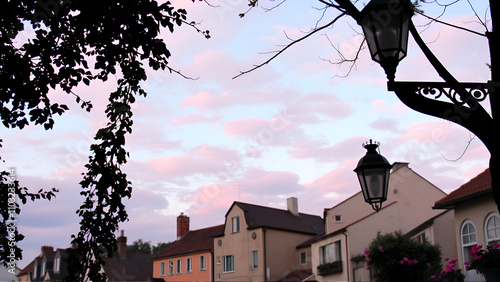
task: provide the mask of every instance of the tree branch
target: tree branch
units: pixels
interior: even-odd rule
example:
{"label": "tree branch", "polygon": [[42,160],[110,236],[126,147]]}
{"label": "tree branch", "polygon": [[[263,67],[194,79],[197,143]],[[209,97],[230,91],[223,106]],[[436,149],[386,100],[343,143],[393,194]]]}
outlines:
{"label": "tree branch", "polygon": [[332,25],[343,16],[347,13],[343,12],[330,22],[314,30],[302,37],[298,39],[293,41],[280,50],[274,55],[264,62],[260,64],[256,65],[252,68],[246,71],[240,71],[240,73],[231,79],[235,79],[243,75],[251,72],[269,63],[281,54],[294,45],[304,40],[314,34]]}

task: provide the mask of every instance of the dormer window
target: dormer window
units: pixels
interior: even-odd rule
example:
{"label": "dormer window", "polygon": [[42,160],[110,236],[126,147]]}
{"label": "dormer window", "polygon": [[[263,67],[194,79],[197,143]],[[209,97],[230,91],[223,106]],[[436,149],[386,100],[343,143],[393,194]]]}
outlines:
{"label": "dormer window", "polygon": [[334,218],[335,222],[338,223],[342,222],[342,216],[340,215],[335,215]]}
{"label": "dormer window", "polygon": [[33,271],[33,278],[36,278],[37,277],[38,267],[37,263],[35,262],[34,268]]}
{"label": "dormer window", "polygon": [[56,257],[54,260],[54,272],[58,273],[60,270],[60,257]]}
{"label": "dormer window", "polygon": [[43,276],[45,274],[46,266],[46,262],[45,260],[42,264],[41,276]]}
{"label": "dormer window", "polygon": [[232,218],[232,233],[235,233],[240,232],[240,217],[238,216]]}

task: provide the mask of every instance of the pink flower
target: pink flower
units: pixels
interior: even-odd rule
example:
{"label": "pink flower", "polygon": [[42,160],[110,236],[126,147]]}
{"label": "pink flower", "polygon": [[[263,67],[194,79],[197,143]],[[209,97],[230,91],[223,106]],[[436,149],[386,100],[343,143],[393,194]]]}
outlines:
{"label": "pink flower", "polygon": [[474,258],[475,260],[479,260],[483,257],[480,255],[475,255]]}
{"label": "pink flower", "polygon": [[401,265],[404,264],[404,260],[401,260],[400,263]]}
{"label": "pink flower", "polygon": [[500,249],[500,244],[499,243],[495,243],[493,247],[494,250],[498,249],[499,247]]}
{"label": "pink flower", "polygon": [[453,264],[459,260],[456,258],[451,260],[448,262],[451,264]]}
{"label": "pink flower", "polygon": [[413,264],[417,264],[418,262],[417,258],[416,260],[415,258],[413,261]]}
{"label": "pink flower", "polygon": [[435,279],[436,276],[434,275],[430,277],[432,278],[430,279]]}
{"label": "pink flower", "polygon": [[478,251],[482,248],[482,245],[475,245],[472,249],[470,253],[470,255],[476,255]]}
{"label": "pink flower", "polygon": [[368,249],[367,248],[364,252],[364,255],[367,256],[370,254],[370,250]]}
{"label": "pink flower", "polygon": [[446,261],[447,261],[450,259],[448,258],[443,259]]}
{"label": "pink flower", "polygon": [[378,249],[380,252],[383,252],[383,247],[381,246],[379,246]]}
{"label": "pink flower", "polygon": [[469,270],[469,266],[470,262],[466,261],[468,262],[464,262],[464,264],[466,268],[467,272]]}
{"label": "pink flower", "polygon": [[405,257],[402,259],[406,262],[408,262],[410,260],[406,257]]}

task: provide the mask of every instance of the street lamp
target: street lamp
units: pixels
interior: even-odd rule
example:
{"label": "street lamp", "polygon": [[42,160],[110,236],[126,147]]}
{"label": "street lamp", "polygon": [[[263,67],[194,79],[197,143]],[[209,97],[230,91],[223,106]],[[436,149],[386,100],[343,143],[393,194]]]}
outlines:
{"label": "street lamp", "polygon": [[392,167],[389,163],[386,158],[381,155],[376,151],[380,144],[376,143],[373,143],[371,139],[368,144],[368,142],[363,145],[367,152],[365,156],[360,159],[357,166],[354,170],[357,174],[361,187],[365,202],[369,203],[377,213],[382,208],[382,202],[386,201],[387,197],[390,171]]}
{"label": "street lamp", "polygon": [[380,64],[384,69],[389,80],[394,82],[396,68],[400,61],[407,55],[407,51],[409,30],[409,24],[412,13],[407,11],[401,4],[399,0],[371,0],[360,13],[357,18],[358,23],[362,26],[372,59]]}
{"label": "street lamp", "polygon": [[[500,91],[500,0],[490,0],[490,6],[492,30],[484,34],[474,33],[487,38],[490,50],[490,58],[491,80],[485,83],[471,82],[459,82],[441,63],[421,38],[411,19],[412,13],[410,0],[371,0],[360,13],[349,0],[334,0],[362,26],[370,51],[373,60],[379,63],[384,69],[388,78],[388,90],[393,91],[403,103],[413,110],[439,118],[448,120],[464,127],[473,133],[484,143],[491,155],[490,162],[493,196],[500,211],[500,107],[498,95]],[[408,82],[394,81],[396,68],[400,60],[406,56],[408,37],[408,29],[423,53],[444,82]],[[479,102],[485,101],[489,97],[491,115]]]}

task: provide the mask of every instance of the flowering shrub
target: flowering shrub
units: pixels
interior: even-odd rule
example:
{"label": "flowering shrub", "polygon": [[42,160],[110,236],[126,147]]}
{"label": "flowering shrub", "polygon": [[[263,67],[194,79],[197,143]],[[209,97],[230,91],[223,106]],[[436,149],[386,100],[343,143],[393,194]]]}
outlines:
{"label": "flowering shrub", "polygon": [[482,249],[483,245],[478,245],[474,246],[470,254],[474,258],[469,262],[465,262],[466,269],[469,270],[475,269],[479,273],[483,273],[484,269],[493,268],[500,268],[500,244],[496,243],[496,244],[487,246],[486,249]]}
{"label": "flowering shrub", "polygon": [[433,280],[444,281],[463,282],[465,278],[464,274],[459,270],[455,269],[456,263],[459,259],[453,259],[445,258],[445,262],[446,260],[448,262],[444,270],[443,269],[439,275],[439,276],[434,275],[430,277]]}
{"label": "flowering shrub", "polygon": [[416,281],[428,281],[432,275],[438,276],[441,269],[440,259],[441,255],[439,247],[428,242],[420,243],[415,241],[410,238],[405,236],[400,232],[381,235],[380,232],[369,246],[369,249],[365,250],[366,264],[369,269],[373,270],[374,278],[378,281],[403,281],[407,282]]}

